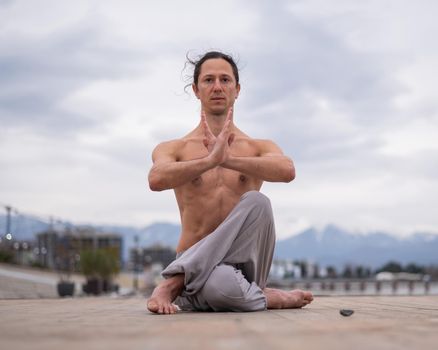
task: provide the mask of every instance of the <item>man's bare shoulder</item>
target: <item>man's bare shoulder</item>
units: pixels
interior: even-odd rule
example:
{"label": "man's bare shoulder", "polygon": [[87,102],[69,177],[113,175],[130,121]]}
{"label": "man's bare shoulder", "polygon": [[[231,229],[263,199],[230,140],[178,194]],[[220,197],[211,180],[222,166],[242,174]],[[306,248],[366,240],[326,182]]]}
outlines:
{"label": "man's bare shoulder", "polygon": [[198,134],[194,132],[190,132],[190,133],[178,139],[175,139],[162,142],[156,146],[153,152],[153,157],[156,155],[165,154],[173,156],[175,160],[179,160],[180,156],[189,145],[198,144],[202,144],[202,138]]}
{"label": "man's bare shoulder", "polygon": [[282,151],[274,141],[267,139],[261,139],[253,138],[243,133],[239,133],[235,138],[235,142],[240,145],[252,149],[259,156],[270,153],[277,153],[282,154]]}
{"label": "man's bare shoulder", "polygon": [[180,140],[168,140],[170,141],[166,141],[162,142],[156,146],[152,152],[152,159],[154,162],[162,162],[175,161],[177,157],[176,152],[178,148],[179,143],[178,141]]}
{"label": "man's bare shoulder", "polygon": [[184,142],[183,141],[182,139],[173,139],[175,140],[170,140],[164,141],[158,144],[155,148],[153,152],[171,152],[177,149],[182,146]]}
{"label": "man's bare shoulder", "polygon": [[193,139],[196,138],[197,133],[193,130],[180,138],[164,141],[157,145],[156,148],[165,149],[177,149],[185,145]]}

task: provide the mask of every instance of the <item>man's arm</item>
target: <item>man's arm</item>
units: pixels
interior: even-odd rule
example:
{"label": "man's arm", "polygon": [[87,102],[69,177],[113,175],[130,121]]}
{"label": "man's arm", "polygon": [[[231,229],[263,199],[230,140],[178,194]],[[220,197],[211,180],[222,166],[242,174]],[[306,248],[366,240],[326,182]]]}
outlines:
{"label": "man's arm", "polygon": [[273,182],[291,182],[295,177],[295,168],[291,159],[284,155],[280,148],[276,144],[271,141],[257,141],[260,151],[260,156],[254,157],[237,157],[230,155],[226,161],[221,164],[222,167],[238,171],[260,179],[264,181]]}
{"label": "man's arm", "polygon": [[216,165],[209,156],[202,158],[185,161],[177,161],[176,152],[179,145],[178,142],[173,141],[159,144],[153,152],[152,156],[154,164],[149,173],[148,179],[150,188],[153,191],[160,191],[168,189],[172,189],[184,184],[196,178],[206,171],[216,166]]}
{"label": "man's arm", "polygon": [[180,145],[177,141],[163,143],[157,146],[152,155],[154,164],[149,174],[149,184],[152,191],[160,191],[177,187],[186,183],[198,177],[204,172],[224,163],[229,158],[229,145],[234,137],[231,133],[231,118],[227,119],[221,132],[215,139],[214,144],[209,147],[209,141],[205,138],[204,143],[210,153],[205,157],[187,161],[177,161],[176,153]]}

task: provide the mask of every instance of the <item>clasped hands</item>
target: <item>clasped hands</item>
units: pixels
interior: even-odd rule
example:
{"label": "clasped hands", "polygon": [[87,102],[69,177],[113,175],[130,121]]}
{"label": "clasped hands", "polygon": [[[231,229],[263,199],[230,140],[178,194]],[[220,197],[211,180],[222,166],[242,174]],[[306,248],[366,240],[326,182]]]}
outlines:
{"label": "clasped hands", "polygon": [[203,144],[207,149],[209,153],[210,158],[216,166],[222,165],[229,159],[230,155],[230,147],[234,139],[235,134],[231,132],[232,127],[233,115],[233,109],[231,106],[228,111],[226,119],[223,127],[220,133],[216,137],[212,132],[207,122],[206,115],[204,111],[201,112],[201,116],[202,126],[204,131],[204,135]]}

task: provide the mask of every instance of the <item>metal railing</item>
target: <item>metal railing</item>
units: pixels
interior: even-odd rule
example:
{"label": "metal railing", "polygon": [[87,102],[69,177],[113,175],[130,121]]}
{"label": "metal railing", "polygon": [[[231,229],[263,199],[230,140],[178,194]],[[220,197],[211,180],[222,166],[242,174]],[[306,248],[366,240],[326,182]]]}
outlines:
{"label": "metal railing", "polygon": [[403,280],[383,281],[372,279],[306,279],[296,280],[288,279],[276,280],[272,279],[267,281],[269,286],[284,289],[296,289],[311,290],[314,294],[323,295],[427,295],[438,294],[438,281],[423,281]]}

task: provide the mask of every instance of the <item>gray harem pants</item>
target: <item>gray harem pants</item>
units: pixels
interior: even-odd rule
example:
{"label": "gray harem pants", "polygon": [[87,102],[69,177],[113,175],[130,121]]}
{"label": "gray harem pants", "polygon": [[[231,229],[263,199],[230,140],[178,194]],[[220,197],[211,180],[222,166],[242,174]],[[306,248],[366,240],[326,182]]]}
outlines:
{"label": "gray harem pants", "polygon": [[169,278],[177,274],[185,274],[184,290],[175,302],[182,310],[215,311],[252,311],[265,310],[267,306],[266,298],[263,292],[271,265],[275,243],[275,231],[271,206],[269,198],[257,191],[249,191],[242,196],[239,202],[223,222],[210,234],[185,251],[178,254],[176,259],[162,272],[163,278]]}

